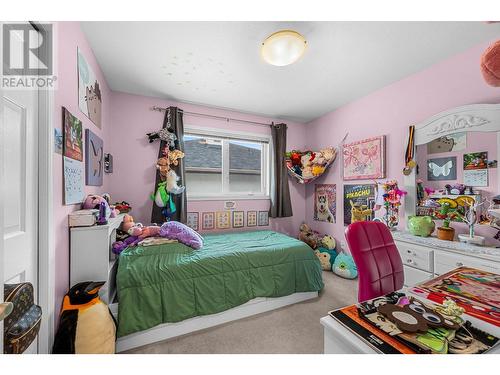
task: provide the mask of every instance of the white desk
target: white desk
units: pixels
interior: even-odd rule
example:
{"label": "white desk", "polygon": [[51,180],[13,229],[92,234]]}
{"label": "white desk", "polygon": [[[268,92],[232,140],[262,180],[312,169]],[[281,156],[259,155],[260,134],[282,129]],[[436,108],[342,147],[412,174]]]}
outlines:
{"label": "white desk", "polygon": [[[328,315],[321,318],[320,322],[324,330],[324,354],[375,354],[379,353],[371,347],[336,320]],[[464,319],[471,321],[472,324],[479,329],[486,331],[500,338],[500,328],[468,315],[464,314]],[[492,350],[487,353],[491,354],[500,354],[500,344],[497,344]],[[431,304],[433,303],[424,299],[420,296],[415,295],[413,296]],[[404,292],[408,295],[413,295],[406,290]]]}

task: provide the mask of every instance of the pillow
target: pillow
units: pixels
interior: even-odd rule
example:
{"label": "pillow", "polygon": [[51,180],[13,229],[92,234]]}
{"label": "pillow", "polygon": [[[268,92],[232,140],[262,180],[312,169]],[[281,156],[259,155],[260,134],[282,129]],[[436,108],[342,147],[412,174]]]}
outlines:
{"label": "pillow", "polygon": [[170,239],[174,239],[194,249],[198,249],[202,248],[203,244],[203,239],[201,235],[191,228],[182,223],[175,221],[171,221],[165,223],[161,226],[159,235],[166,238]]}

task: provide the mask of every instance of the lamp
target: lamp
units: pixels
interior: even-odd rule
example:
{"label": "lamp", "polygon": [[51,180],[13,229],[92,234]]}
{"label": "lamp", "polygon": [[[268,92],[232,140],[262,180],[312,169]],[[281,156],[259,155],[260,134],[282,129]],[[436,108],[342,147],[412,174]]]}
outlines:
{"label": "lamp", "polygon": [[284,66],[289,65],[297,61],[305,53],[307,42],[301,34],[292,30],[282,30],[272,34],[265,39],[261,47],[261,54],[264,60],[271,65],[280,66]]}

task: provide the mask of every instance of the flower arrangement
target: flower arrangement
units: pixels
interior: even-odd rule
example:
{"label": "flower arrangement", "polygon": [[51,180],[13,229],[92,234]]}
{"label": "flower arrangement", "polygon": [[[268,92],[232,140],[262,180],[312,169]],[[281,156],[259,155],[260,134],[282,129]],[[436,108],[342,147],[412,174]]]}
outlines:
{"label": "flower arrangement", "polygon": [[383,217],[384,222],[386,223],[387,227],[391,229],[396,227],[399,222],[399,208],[401,205],[401,198],[408,193],[398,188],[398,184],[396,180],[390,180],[381,185],[384,190],[383,199],[383,205],[385,209],[385,213]]}

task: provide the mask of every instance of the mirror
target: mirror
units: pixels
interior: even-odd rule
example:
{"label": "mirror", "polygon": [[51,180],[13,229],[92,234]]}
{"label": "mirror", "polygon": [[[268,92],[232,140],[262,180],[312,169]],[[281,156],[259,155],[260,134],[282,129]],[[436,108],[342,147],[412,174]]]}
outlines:
{"label": "mirror", "polygon": [[[436,222],[437,227],[446,227],[445,219],[450,219],[453,227],[458,235],[474,232],[483,237],[482,244],[486,238],[486,245],[495,246],[500,245],[498,238],[500,226],[495,226],[495,218],[492,221],[491,208],[500,207],[500,196],[500,174],[497,167],[497,161],[500,157],[500,104],[475,104],[454,108],[437,114],[414,126],[414,153],[413,160],[417,165],[404,176],[404,186],[408,194],[405,199],[405,214],[407,223],[410,215],[431,216]],[[473,226],[467,224],[468,210],[473,203],[480,204],[476,211],[477,220]],[[498,220],[500,224],[500,209]]]}

